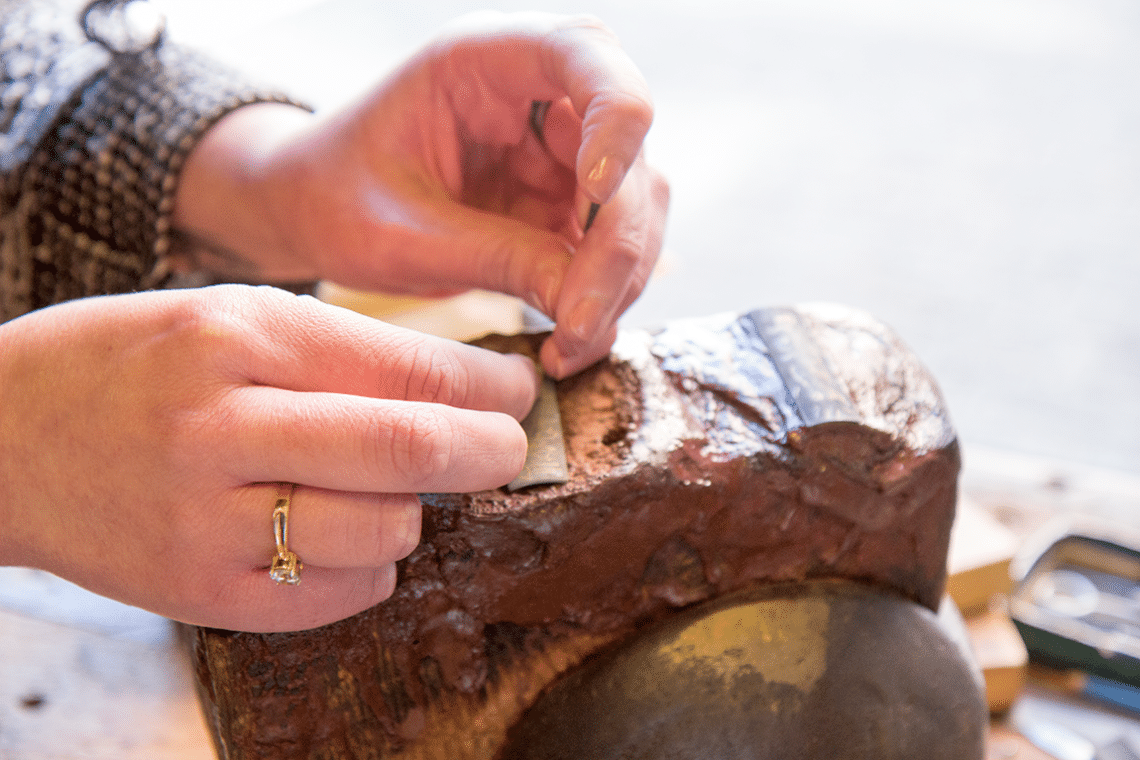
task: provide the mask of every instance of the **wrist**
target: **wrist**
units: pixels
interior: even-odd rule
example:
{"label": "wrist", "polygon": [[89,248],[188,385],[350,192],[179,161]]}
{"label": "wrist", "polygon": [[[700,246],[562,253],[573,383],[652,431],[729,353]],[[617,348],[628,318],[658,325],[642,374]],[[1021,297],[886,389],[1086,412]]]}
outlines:
{"label": "wrist", "polygon": [[266,281],[303,281],[317,279],[315,266],[302,255],[282,224],[289,211],[275,208],[283,194],[274,184],[273,159],[278,153],[288,150],[289,143],[312,124],[312,113],[292,105],[270,102],[240,106],[210,127],[191,152],[183,168],[175,195],[173,224],[188,244],[187,253],[199,267],[239,278]]}
{"label": "wrist", "polygon": [[[26,484],[28,479],[35,477],[38,467],[28,467],[27,453],[35,446],[29,441],[28,430],[19,424],[18,412],[28,407],[28,398],[22,398],[21,388],[27,388],[22,381],[35,372],[34,363],[29,363],[26,350],[30,344],[27,334],[31,322],[52,309],[48,307],[0,324],[0,496],[0,566],[38,566],[35,520],[35,504],[30,502]],[[39,346],[52,346],[50,341]]]}

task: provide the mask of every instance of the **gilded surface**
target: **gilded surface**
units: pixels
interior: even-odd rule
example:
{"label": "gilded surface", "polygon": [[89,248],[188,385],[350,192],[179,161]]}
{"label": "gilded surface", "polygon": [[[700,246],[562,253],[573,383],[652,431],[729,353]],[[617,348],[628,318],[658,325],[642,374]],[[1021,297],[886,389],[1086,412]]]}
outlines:
{"label": "gilded surface", "polygon": [[830,608],[826,598],[768,600],[748,606],[734,607],[717,612],[684,629],[672,640],[658,649],[658,654],[674,667],[697,661],[727,681],[746,669],[758,673],[768,682],[786,683],[804,693],[810,693],[827,668],[828,636]]}

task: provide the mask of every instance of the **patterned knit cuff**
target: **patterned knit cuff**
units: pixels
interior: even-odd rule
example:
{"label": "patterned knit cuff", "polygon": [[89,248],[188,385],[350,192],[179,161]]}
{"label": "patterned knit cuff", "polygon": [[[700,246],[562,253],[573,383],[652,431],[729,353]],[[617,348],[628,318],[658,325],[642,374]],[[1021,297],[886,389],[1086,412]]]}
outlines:
{"label": "patterned knit cuff", "polygon": [[[97,292],[121,292],[160,285],[168,275],[165,257],[171,246],[171,217],[178,178],[185,159],[203,133],[222,116],[245,104],[270,101],[292,103],[285,95],[249,86],[232,71],[169,42],[156,50],[114,55],[108,68],[84,88],[63,111],[40,144],[25,174],[37,198],[44,227],[31,236],[57,269],[51,302]],[[60,252],[76,248],[86,261],[59,261]]]}

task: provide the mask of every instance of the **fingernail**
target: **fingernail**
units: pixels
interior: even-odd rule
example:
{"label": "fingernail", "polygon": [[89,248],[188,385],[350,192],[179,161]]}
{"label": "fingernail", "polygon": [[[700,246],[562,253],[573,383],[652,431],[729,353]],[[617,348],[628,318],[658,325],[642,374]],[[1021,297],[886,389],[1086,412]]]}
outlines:
{"label": "fingernail", "polygon": [[562,271],[548,272],[541,275],[538,281],[538,295],[541,300],[537,307],[546,314],[553,315],[555,310],[561,286]]}
{"label": "fingernail", "polygon": [[596,185],[602,182],[605,177],[607,169],[612,162],[610,156],[602,156],[590,170],[587,175],[587,182],[592,185]]}
{"label": "fingernail", "polygon": [[518,362],[524,363],[532,379],[532,383],[528,391],[525,402],[520,401],[515,409],[504,409],[517,419],[522,420],[528,414],[534,404],[539,392],[539,388],[543,375],[542,366],[534,359],[526,355],[514,353],[506,355]]}
{"label": "fingernail", "polygon": [[565,336],[555,334],[555,351],[554,370],[551,374],[557,379],[562,379],[568,376],[575,369],[580,346],[576,342],[568,341]]}
{"label": "fingernail", "polygon": [[626,170],[615,157],[607,155],[600,158],[588,172],[586,178],[586,188],[589,194],[600,202],[608,200],[616,191]]}
{"label": "fingernail", "polygon": [[559,238],[560,251],[541,256],[537,259],[542,262],[530,277],[531,288],[526,294],[526,299],[530,305],[552,318],[557,307],[565,274],[575,250],[573,245],[567,240]]}
{"label": "fingernail", "polygon": [[419,503],[414,506],[410,505],[403,511],[401,531],[402,546],[398,550],[400,560],[410,554],[419,545],[422,527],[422,507]]}
{"label": "fingernail", "polygon": [[547,368],[551,375],[556,379],[561,379],[567,376],[574,367],[576,358],[579,355],[582,343],[576,338],[568,334],[568,330],[562,326],[556,326],[549,341],[549,347],[553,349],[552,366]]}
{"label": "fingernail", "polygon": [[568,340],[565,333],[559,333],[556,331],[554,335],[556,342],[556,347],[559,358],[565,360],[571,360],[575,358],[579,352],[579,343],[576,339],[572,340]]}
{"label": "fingernail", "polygon": [[539,276],[538,288],[526,292],[525,300],[533,308],[547,315],[551,314],[557,299],[557,286],[554,276],[544,277]]}
{"label": "fingernail", "polygon": [[567,368],[570,360],[560,352],[558,352],[554,361],[555,365],[553,373],[554,379],[562,379],[569,375]]}
{"label": "fingernail", "polygon": [[546,374],[557,380],[561,379],[565,376],[564,369],[565,363],[559,349],[559,341],[557,335],[551,335],[544,342],[540,350],[541,364],[542,368]]}

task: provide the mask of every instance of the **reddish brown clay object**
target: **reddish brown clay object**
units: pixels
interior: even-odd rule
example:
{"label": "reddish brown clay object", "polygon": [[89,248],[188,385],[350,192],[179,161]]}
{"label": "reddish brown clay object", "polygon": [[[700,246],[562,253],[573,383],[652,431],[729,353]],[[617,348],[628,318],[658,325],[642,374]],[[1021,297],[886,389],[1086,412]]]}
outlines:
{"label": "reddish brown clay object", "polygon": [[[686,607],[771,583],[831,578],[857,581],[934,610],[942,595],[959,460],[955,436],[933,378],[886,327],[861,312],[822,304],[676,322],[657,332],[624,331],[609,359],[558,385],[571,481],[509,493],[504,489],[467,495],[426,495],[422,545],[401,564],[399,585],[392,599],[349,620],[308,632],[265,635],[198,629],[191,631],[202,700],[222,758],[241,758],[497,758],[510,729],[551,684],[591,654],[619,644]],[[489,347],[534,353],[540,336],[486,338]]]}

